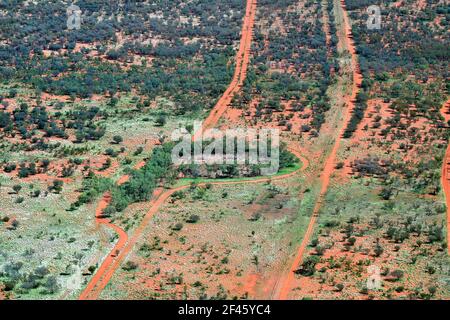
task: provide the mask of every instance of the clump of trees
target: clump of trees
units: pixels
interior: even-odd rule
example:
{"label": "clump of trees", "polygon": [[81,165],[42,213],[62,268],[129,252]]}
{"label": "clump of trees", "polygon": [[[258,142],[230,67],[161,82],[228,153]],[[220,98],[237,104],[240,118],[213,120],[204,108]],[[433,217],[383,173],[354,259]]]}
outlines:
{"label": "clump of trees", "polygon": [[173,145],[170,142],[154,149],[150,158],[150,159],[141,169],[132,171],[130,179],[125,183],[119,186],[112,186],[111,191],[112,199],[110,204],[106,209],[104,213],[105,215],[109,215],[113,213],[122,211],[131,203],[139,202],[149,200],[155,189],[163,178],[168,177],[172,165],[171,154]]}
{"label": "clump of trees", "polygon": [[316,269],[316,265],[320,262],[320,257],[316,256],[308,256],[299,267],[299,268],[294,271],[297,274],[299,274],[303,276],[311,276],[315,273]]}
{"label": "clump of trees", "polygon": [[359,173],[360,176],[376,176],[380,177],[386,175],[390,166],[390,162],[385,160],[381,160],[381,159],[375,156],[371,156],[360,159],[356,159],[350,164],[355,172]]}

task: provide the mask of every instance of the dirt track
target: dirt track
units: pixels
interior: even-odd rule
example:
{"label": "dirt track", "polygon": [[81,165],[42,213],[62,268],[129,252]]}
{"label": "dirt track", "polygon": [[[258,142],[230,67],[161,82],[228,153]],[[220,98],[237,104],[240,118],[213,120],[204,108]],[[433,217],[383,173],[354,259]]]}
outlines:
{"label": "dirt track", "polygon": [[[151,208],[135,231],[131,238],[127,241],[127,234],[119,227],[113,224],[107,219],[103,219],[99,220],[98,215],[107,206],[108,196],[105,194],[97,209],[96,218],[98,223],[103,224],[115,230],[119,235],[119,240],[112,251],[104,261],[80,296],[80,300],[93,299],[97,299],[100,294],[109,281],[116,270],[132,248],[153,216],[159,208],[173,193],[187,188],[189,186],[184,186],[169,190],[163,193],[161,189],[156,190],[154,196],[156,199],[151,202]],[[204,129],[212,127],[215,125],[226,110],[232,99],[234,94],[241,88],[246,76],[249,61],[253,30],[256,13],[257,4],[256,0],[247,0],[246,9],[246,13],[244,18],[239,49],[236,58],[234,77],[228,87],[204,122],[202,128],[194,134],[194,140],[198,139],[202,134]],[[273,178],[231,182],[217,182],[212,184],[218,185],[222,184],[255,183],[267,182],[269,180],[284,179],[297,173],[297,171],[289,174]],[[301,170],[304,170],[307,166],[307,160],[297,153],[296,154],[304,163]],[[128,181],[128,177],[124,176],[119,179],[119,184]],[[127,244],[123,250],[124,243]]]}
{"label": "dirt track", "polygon": [[335,142],[332,150],[325,163],[324,169],[321,175],[321,188],[320,193],[314,207],[313,213],[306,231],[295,258],[288,272],[280,278],[275,287],[272,298],[282,300],[287,300],[294,280],[294,272],[302,262],[303,257],[306,248],[313,234],[315,226],[322,203],[327,192],[331,176],[334,171],[336,156],[344,132],[351,117],[352,111],[354,108],[354,103],[358,92],[362,82],[362,76],[359,67],[354,43],[352,39],[352,35],[349,20],[344,1],[341,1],[341,6],[343,11],[344,25],[346,37],[345,42],[345,46],[351,54],[352,60],[353,79],[352,92],[346,100],[347,107],[344,114],[344,119]]}
{"label": "dirt track", "polygon": [[[443,161],[442,169],[441,180],[446,201],[447,211],[447,245],[448,255],[450,255],[450,144],[449,142]],[[444,118],[446,123],[450,120],[450,99],[446,101],[446,102],[441,109],[441,113]]]}
{"label": "dirt track", "polygon": [[[99,230],[101,225],[104,225],[112,229],[116,232],[119,237],[118,241],[114,247],[102,263],[101,265],[82,293],[79,298],[80,300],[84,300],[88,299],[89,294],[94,288],[100,279],[103,274],[106,270],[112,263],[116,254],[120,252],[126,243],[128,239],[128,235],[123,229],[118,226],[113,224],[109,219],[102,217],[103,210],[108,206],[111,200],[111,196],[107,191],[103,196],[98,205],[96,209],[95,217],[97,228],[95,229]],[[125,175],[120,177],[116,184],[120,185],[123,184],[129,180],[129,175]],[[139,162],[133,169],[138,169],[145,165],[145,162]]]}
{"label": "dirt track", "polygon": [[118,242],[115,245],[111,252],[105,259],[102,264],[86,287],[78,299],[83,300],[87,299],[89,294],[93,289],[101,276],[114,259],[114,255],[116,252],[120,252],[125,245],[127,241],[128,237],[125,231],[119,227],[111,223],[109,219],[103,218],[101,216],[103,211],[109,204],[111,200],[111,197],[109,193],[105,193],[99,203],[96,209],[96,223],[98,226],[102,224],[114,230],[118,234],[119,238]]}
{"label": "dirt track", "polygon": [[[116,245],[109,256],[104,261],[80,297],[80,299],[97,299],[112,277],[117,269],[133,248],[136,243],[139,239],[154,215],[170,196],[176,192],[189,188],[189,185],[185,185],[162,192],[162,189],[158,189],[154,196],[155,200],[151,201],[151,208],[144,217],[140,224],[126,243],[125,248],[122,244],[122,241]],[[295,147],[288,150],[295,155],[301,160],[303,164],[301,168],[293,172],[283,175],[271,177],[245,180],[220,182],[212,182],[211,185],[224,185],[247,184],[253,184],[286,179],[306,170],[310,162],[300,154]],[[110,223],[107,224],[116,230],[120,228]],[[201,183],[197,185],[202,188],[207,183]],[[120,251],[115,258],[113,255],[117,253],[116,249]],[[128,237],[125,235],[120,239]]]}
{"label": "dirt track", "polygon": [[256,14],[257,2],[256,0],[247,0],[246,13],[244,18],[239,49],[235,58],[235,71],[231,82],[224,93],[211,111],[208,116],[203,122],[202,130],[198,130],[194,135],[193,139],[196,140],[200,137],[203,131],[208,128],[214,127],[227,109],[235,93],[239,91],[243,84],[246,77],[250,57],[250,53],[252,40],[254,23]]}

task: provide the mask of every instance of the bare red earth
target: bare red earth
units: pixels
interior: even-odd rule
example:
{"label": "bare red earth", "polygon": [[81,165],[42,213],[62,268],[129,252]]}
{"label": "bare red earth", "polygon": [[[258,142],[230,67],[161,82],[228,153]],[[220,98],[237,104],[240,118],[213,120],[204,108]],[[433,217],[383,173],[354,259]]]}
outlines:
{"label": "bare red earth", "polygon": [[119,227],[111,223],[109,219],[105,218],[102,218],[102,213],[104,209],[108,206],[111,200],[111,195],[108,193],[106,193],[101,200],[98,205],[96,211],[96,222],[98,225],[103,224],[111,228],[117,233],[119,237],[118,241],[112,250],[112,253],[107,256],[100,267],[95,274],[85,289],[82,293],[79,298],[80,300],[84,300],[88,299],[91,291],[95,286],[97,282],[100,278],[104,271],[112,262],[114,258],[115,253],[119,252],[124,246],[127,240],[127,235],[125,231]]}

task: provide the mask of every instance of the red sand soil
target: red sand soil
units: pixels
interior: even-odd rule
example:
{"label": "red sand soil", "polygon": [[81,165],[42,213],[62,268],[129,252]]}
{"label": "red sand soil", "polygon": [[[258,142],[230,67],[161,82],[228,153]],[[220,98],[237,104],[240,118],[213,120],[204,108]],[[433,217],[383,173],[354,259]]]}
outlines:
{"label": "red sand soil", "polygon": [[440,110],[440,111],[445,120],[446,125],[449,120],[450,122],[450,99],[446,101],[446,104],[445,102]]}
{"label": "red sand soil", "polygon": [[70,183],[74,180],[71,178],[64,178],[51,176],[47,174],[43,173],[39,173],[25,178],[22,178],[22,181],[27,182],[36,180],[43,181],[47,182],[57,180],[61,181],[65,183]]}
{"label": "red sand soil", "polygon": [[[301,118],[309,112],[296,112],[292,110],[292,100],[281,101],[282,111],[271,111],[270,115],[265,114],[260,117],[256,116],[258,104],[260,103],[260,98],[254,98],[249,104],[245,112],[239,109],[228,108],[226,116],[228,121],[224,127],[228,128],[238,122],[241,118],[246,121],[246,125],[255,128],[271,128],[292,133],[297,135],[301,134],[301,126],[309,124],[312,118]],[[280,119],[284,119],[285,123],[280,123]],[[288,124],[290,124],[292,128],[288,129]]]}
{"label": "red sand soil", "polygon": [[307,244],[310,242],[322,203],[329,186],[331,174],[334,172],[336,156],[343,134],[350,119],[356,97],[362,82],[362,77],[358,64],[355,46],[352,37],[350,24],[344,1],[340,1],[343,12],[344,26],[346,33],[345,46],[349,51],[352,57],[353,80],[352,95],[347,97],[346,102],[347,107],[344,116],[344,120],[332,150],[326,161],[324,169],[321,176],[321,180],[322,184],[320,193],[315,205],[311,219],[304,237],[288,273],[280,278],[275,287],[273,296],[275,299],[286,300],[294,282],[294,272],[301,263],[304,255]]}
{"label": "red sand soil", "polygon": [[[118,179],[117,184],[120,185],[121,185],[129,181],[130,176],[128,175],[124,175]],[[146,162],[144,161],[142,161],[138,163],[134,166],[135,171],[136,170],[138,170],[144,166]]]}
{"label": "red sand soil", "polygon": [[[57,180],[61,181],[67,184],[72,183],[73,179],[69,177],[62,177],[61,172],[64,166],[68,165],[68,161],[66,160],[60,162],[52,162],[49,167],[44,170],[37,162],[37,168],[37,173],[21,179],[22,181],[26,182],[39,181],[48,183]],[[8,173],[4,172],[8,177],[18,176],[19,168],[20,167],[16,167],[16,169]]]}
{"label": "red sand soil", "polygon": [[41,95],[41,99],[44,101],[52,100],[56,100],[60,102],[66,102],[70,101],[70,96],[66,95],[55,95],[44,92]]}
{"label": "red sand soil", "polygon": [[120,185],[121,185],[129,181],[129,175],[124,175],[118,179],[117,184]]}
{"label": "red sand soil", "polygon": [[254,289],[256,285],[259,278],[259,275],[257,274],[251,273],[253,274],[248,275],[244,284],[243,288],[243,292],[247,292],[250,297],[254,296]]}
{"label": "red sand soil", "polygon": [[[448,255],[450,255],[450,144],[449,142],[443,162],[442,170],[441,181],[443,188],[446,201],[447,211],[447,243]],[[441,109],[441,113],[444,118],[446,123],[450,120],[450,99],[448,99]]]}
{"label": "red sand soil", "polygon": [[385,121],[394,114],[390,108],[390,104],[382,101],[382,99],[370,99],[367,103],[367,108],[365,112],[364,117],[358,126],[357,130],[355,131],[351,140],[352,142],[356,142],[360,143],[366,138],[370,137],[370,133],[374,131],[380,132],[383,128],[381,127],[376,130],[372,127],[371,130],[364,131],[365,126],[371,127],[374,121],[375,115],[379,116]]}
{"label": "red sand soil", "polygon": [[230,120],[233,124],[234,123],[238,122],[241,117],[242,117],[243,111],[238,109],[232,108],[228,108],[227,112],[226,113],[226,118]]}
{"label": "red sand soil", "polygon": [[107,169],[101,170],[100,169],[107,160],[108,158],[109,157],[103,155],[90,161],[90,166],[93,168],[99,168],[95,170],[94,171],[95,174],[104,177],[109,177],[113,175],[119,167],[120,166],[119,162],[115,159],[111,159],[111,164]]}

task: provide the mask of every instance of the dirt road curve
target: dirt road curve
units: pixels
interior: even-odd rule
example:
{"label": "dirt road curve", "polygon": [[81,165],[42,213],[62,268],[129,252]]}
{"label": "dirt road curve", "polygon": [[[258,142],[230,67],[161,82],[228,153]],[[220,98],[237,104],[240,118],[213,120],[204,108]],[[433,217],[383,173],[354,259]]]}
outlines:
{"label": "dirt road curve", "polygon": [[[447,211],[447,243],[448,255],[450,255],[450,144],[449,142],[443,161],[442,169],[441,180],[446,201]],[[446,102],[441,109],[441,113],[445,120],[446,125],[450,119],[450,99],[446,101]]]}
{"label": "dirt road curve", "polygon": [[[130,251],[155,213],[156,213],[161,205],[175,192],[187,188],[187,186],[181,187],[169,190],[163,193],[161,189],[156,190],[150,209],[130,239],[128,240],[127,235],[121,228],[113,224],[107,219],[102,219],[98,218],[103,209],[107,206],[109,199],[107,194],[105,194],[97,209],[96,216],[97,223],[105,225],[115,230],[119,236],[119,241],[97,271],[79,298],[81,300],[92,299],[96,299],[100,294],[111,278],[117,268]],[[226,110],[232,99],[234,94],[241,88],[246,76],[249,61],[253,30],[256,13],[257,4],[256,0],[247,0],[246,9],[246,13],[244,18],[239,49],[235,58],[235,72],[232,80],[225,92],[219,100],[203,124],[203,127],[194,134],[194,140],[200,137],[204,129],[212,127],[216,124]],[[262,183],[270,179],[258,179],[256,180],[229,182],[218,182],[214,184]],[[303,161],[302,171],[307,167],[307,160],[297,153],[293,152]],[[128,177],[124,176],[119,179],[119,184],[128,181]],[[275,178],[280,179],[286,178],[296,173],[296,172],[281,176]],[[125,242],[127,245],[123,249]]]}
{"label": "dirt road curve", "polygon": [[118,242],[115,245],[111,252],[105,259],[100,267],[85,289],[80,296],[79,300],[85,300],[89,292],[93,289],[108,265],[112,263],[114,259],[114,255],[116,252],[120,252],[125,245],[127,241],[128,237],[125,231],[119,227],[111,223],[109,219],[103,218],[101,217],[103,210],[107,207],[111,200],[111,195],[108,193],[103,196],[96,209],[96,221],[97,225],[103,224],[112,229],[118,234],[119,238]]}
{"label": "dirt road curve", "polygon": [[321,175],[321,188],[320,193],[314,207],[313,213],[303,239],[293,262],[287,273],[281,277],[273,291],[272,299],[286,300],[291,289],[294,278],[294,272],[301,263],[306,247],[311,239],[321,206],[328,189],[330,178],[334,170],[337,151],[338,151],[343,134],[350,120],[356,97],[362,82],[362,76],[359,67],[354,43],[352,39],[351,29],[347,12],[345,6],[344,1],[341,1],[341,6],[343,11],[344,25],[346,32],[346,46],[352,57],[353,83],[351,96],[347,97],[346,103],[347,107],[344,113],[344,119],[332,150],[325,163],[324,169]]}
{"label": "dirt road curve", "polygon": [[[112,263],[115,257],[122,249],[128,240],[128,236],[126,232],[118,226],[113,224],[109,219],[102,217],[103,210],[108,206],[111,200],[111,196],[107,191],[103,196],[98,205],[96,209],[95,217],[97,228],[95,229],[99,230],[100,226],[104,225],[114,230],[119,237],[119,239],[115,245],[111,252],[105,259],[102,264],[88,284],[85,289],[82,293],[79,298],[80,300],[84,300],[88,298],[88,294],[92,291],[102,275],[106,270]],[[118,186],[130,180],[128,175],[123,175],[117,182]],[[144,161],[137,164],[133,169],[139,169],[145,165]]]}
{"label": "dirt road curve", "polygon": [[[109,255],[104,261],[80,297],[81,300],[90,299],[97,299],[112,277],[117,269],[133,248],[136,243],[139,239],[154,215],[170,196],[176,192],[188,189],[190,185],[186,185],[168,190],[164,192],[159,188],[154,196],[155,200],[151,201],[151,208],[147,213],[124,247],[122,239],[126,239],[126,235],[122,236],[123,230],[118,233],[121,235],[119,241]],[[271,177],[236,181],[212,182],[211,185],[222,185],[253,184],[286,179],[306,170],[310,162],[300,154],[297,149],[289,147],[289,151],[299,158],[303,165],[301,168],[293,172],[283,175]],[[122,229],[110,223],[108,225],[114,228],[117,231]],[[197,186],[203,187],[207,183],[202,183]]]}

